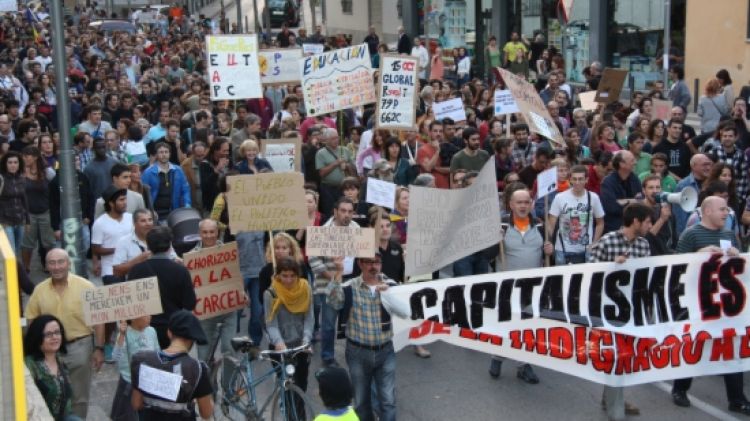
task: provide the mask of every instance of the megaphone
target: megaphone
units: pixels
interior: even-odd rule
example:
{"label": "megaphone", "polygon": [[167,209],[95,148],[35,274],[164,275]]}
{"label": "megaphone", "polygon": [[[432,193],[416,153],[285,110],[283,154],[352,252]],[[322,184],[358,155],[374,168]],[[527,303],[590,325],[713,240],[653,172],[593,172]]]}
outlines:
{"label": "megaphone", "polygon": [[664,192],[659,194],[654,198],[657,203],[669,203],[678,205],[686,212],[692,212],[697,207],[698,201],[698,192],[692,187],[686,187],[681,192],[669,193]]}

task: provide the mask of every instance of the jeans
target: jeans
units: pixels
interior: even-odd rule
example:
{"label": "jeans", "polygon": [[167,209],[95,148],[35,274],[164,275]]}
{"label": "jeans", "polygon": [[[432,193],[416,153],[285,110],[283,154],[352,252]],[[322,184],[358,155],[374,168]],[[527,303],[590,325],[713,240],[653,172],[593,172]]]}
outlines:
{"label": "jeans", "polygon": [[218,348],[220,349],[223,360],[222,381],[221,385],[224,390],[228,389],[230,377],[235,368],[228,356],[233,356],[234,352],[231,346],[231,339],[237,335],[238,319],[238,311],[226,314],[199,321],[201,326],[208,339],[208,344],[204,345],[198,344],[197,348],[199,360],[208,361],[210,357],[209,352],[218,332],[218,324],[223,323],[220,340]]}
{"label": "jeans", "polygon": [[8,225],[4,225],[3,228],[4,230],[17,259],[20,258],[21,252],[21,245],[24,233],[24,225],[18,225],[12,226]]}
{"label": "jeans", "polygon": [[588,261],[589,252],[579,253],[566,253],[562,251],[555,250],[555,265],[560,266],[570,264],[584,263]]}
{"label": "jeans", "polygon": [[250,300],[250,320],[248,326],[248,332],[251,339],[255,344],[257,346],[259,346],[262,340],[263,334],[263,321],[264,313],[262,301],[260,295],[260,291],[259,278],[256,277],[252,278],[244,278],[245,289]]}
{"label": "jeans", "polygon": [[489,267],[489,262],[481,251],[459,259],[453,263],[453,272],[456,277],[484,274],[488,273]]}
{"label": "jeans", "polygon": [[318,333],[320,329],[320,316],[322,308],[325,302],[325,294],[314,294],[313,300],[314,308],[314,333]]}
{"label": "jeans", "polygon": [[318,294],[322,296],[321,317],[321,359],[324,361],[329,361],[334,359],[334,347],[336,336],[338,311],[329,305],[324,294]]}
{"label": "jeans", "polygon": [[93,352],[93,337],[89,336],[67,344],[67,354],[62,355],[61,359],[68,369],[72,392],[72,410],[74,414],[82,419],[86,419],[89,403],[89,398],[93,371],[91,361],[91,356]]}
{"label": "jeans", "polygon": [[[723,375],[728,403],[733,404],[739,404],[747,401],[743,391],[743,372],[739,372],[737,373],[728,373]],[[686,392],[690,389],[692,382],[692,378],[685,378],[683,379],[676,379],[673,384],[672,393],[677,391]]]}
{"label": "jeans", "polygon": [[379,350],[370,350],[356,346],[351,343],[347,343],[346,350],[346,359],[354,390],[354,404],[356,413],[361,421],[375,421],[371,399],[373,381],[378,394],[380,413],[377,414],[380,421],[396,421],[395,387],[396,359],[392,343],[389,343]]}

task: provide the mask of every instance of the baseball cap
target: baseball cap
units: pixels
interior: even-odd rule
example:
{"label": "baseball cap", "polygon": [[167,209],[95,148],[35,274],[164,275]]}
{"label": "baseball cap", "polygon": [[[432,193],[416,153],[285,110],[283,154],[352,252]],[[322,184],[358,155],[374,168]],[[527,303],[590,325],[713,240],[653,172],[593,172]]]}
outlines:
{"label": "baseball cap", "polygon": [[203,345],[208,343],[207,338],[198,320],[191,311],[183,309],[175,311],[170,317],[169,320],[168,328],[175,336],[196,341],[199,344]]}

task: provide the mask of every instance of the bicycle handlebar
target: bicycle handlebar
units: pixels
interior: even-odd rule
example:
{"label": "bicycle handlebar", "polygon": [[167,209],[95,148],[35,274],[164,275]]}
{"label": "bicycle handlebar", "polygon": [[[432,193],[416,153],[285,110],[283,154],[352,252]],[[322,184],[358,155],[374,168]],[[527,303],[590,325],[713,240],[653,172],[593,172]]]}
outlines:
{"label": "bicycle handlebar", "polygon": [[299,346],[292,348],[288,348],[284,350],[280,351],[274,350],[264,350],[259,353],[261,359],[270,359],[273,355],[280,356],[292,356],[302,352],[311,352],[310,343],[306,343]]}

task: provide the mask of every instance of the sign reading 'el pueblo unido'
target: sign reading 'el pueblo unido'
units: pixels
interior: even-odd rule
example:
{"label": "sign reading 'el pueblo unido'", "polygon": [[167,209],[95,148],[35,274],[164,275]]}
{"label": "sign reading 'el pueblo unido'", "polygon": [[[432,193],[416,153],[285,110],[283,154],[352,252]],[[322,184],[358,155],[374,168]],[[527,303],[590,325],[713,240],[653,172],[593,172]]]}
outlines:
{"label": "sign reading 'el pueblo unido'", "polygon": [[379,101],[377,103],[377,116],[376,123],[377,127],[387,129],[411,129],[416,128],[416,117],[415,113],[417,100],[418,86],[417,70],[418,66],[418,59],[406,56],[392,55],[382,55],[381,60],[381,67],[378,88]]}
{"label": "sign reading 'el pueblo unido'", "polygon": [[306,254],[309,256],[318,256],[335,257],[339,256],[369,258],[374,257],[375,245],[375,230],[372,228],[366,228],[342,226],[334,226],[308,226],[306,233]]}
{"label": "sign reading 'el pueblo unido'", "polygon": [[290,49],[278,49],[260,50],[258,53],[258,60],[262,85],[274,85],[291,83],[295,83],[299,81],[298,63],[299,59],[303,57],[301,48],[294,48]]}
{"label": "sign reading 'el pueblo unido'", "polygon": [[265,231],[279,229],[298,229],[307,226],[307,211],[303,186],[303,174],[295,172],[287,173],[262,173],[254,175],[240,175],[228,177],[227,182],[229,189],[227,196],[229,219],[229,225],[233,233],[237,233],[241,231]]}
{"label": "sign reading 'el pueblo unido'", "polygon": [[205,319],[230,312],[245,307],[247,303],[244,292],[244,282],[240,271],[237,245],[236,241],[222,245],[208,248],[193,252],[184,254],[183,259],[185,266],[190,272],[197,300],[194,313],[198,319]]}
{"label": "sign reading 'el pueblo unido'", "polygon": [[86,290],[82,294],[81,301],[83,305],[83,311],[84,321],[87,326],[124,320],[129,320],[144,316],[163,313],[161,302],[158,282],[156,276],[128,281]]}
{"label": "sign reading 'el pueblo unido'", "polygon": [[554,123],[544,103],[534,87],[524,79],[515,75],[511,72],[499,67],[496,68],[506,85],[508,90],[510,90],[520,111],[525,118],[528,125],[531,131],[543,136],[551,141],[556,147],[565,148],[565,144],[561,134],[557,127]]}
{"label": "sign reading 'el pueblo unido'", "polygon": [[367,44],[362,44],[310,56],[299,60],[299,68],[304,100],[309,116],[315,116],[376,102],[377,98],[372,78],[371,62]]}
{"label": "sign reading 'el pueblo unido'", "polygon": [[257,39],[255,35],[224,35],[216,36],[212,35],[206,37],[208,60],[208,70],[211,100],[232,100],[254,98],[261,98],[263,94],[258,63],[258,50]]}

